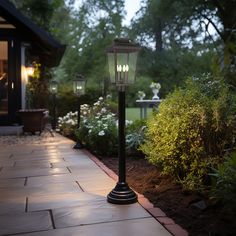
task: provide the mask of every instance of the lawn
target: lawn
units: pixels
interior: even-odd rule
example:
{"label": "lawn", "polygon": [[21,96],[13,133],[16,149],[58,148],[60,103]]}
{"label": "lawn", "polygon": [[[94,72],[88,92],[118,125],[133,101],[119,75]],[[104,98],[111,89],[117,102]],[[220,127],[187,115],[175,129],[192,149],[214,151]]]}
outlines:
{"label": "lawn", "polygon": [[[129,120],[134,120],[132,121],[139,119],[140,119],[140,108],[138,107],[134,107],[130,108],[126,108],[126,119]],[[152,108],[147,108],[147,117],[148,117],[152,115]]]}

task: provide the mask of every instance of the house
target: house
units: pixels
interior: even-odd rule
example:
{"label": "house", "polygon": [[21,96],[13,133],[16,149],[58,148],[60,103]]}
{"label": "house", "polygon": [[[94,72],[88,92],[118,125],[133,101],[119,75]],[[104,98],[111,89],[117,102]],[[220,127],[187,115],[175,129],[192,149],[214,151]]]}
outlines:
{"label": "house", "polygon": [[7,0],[0,0],[0,126],[11,125],[18,123],[17,112],[20,109],[24,109],[26,105],[26,92],[27,74],[26,72],[27,64],[32,62],[29,58],[37,58],[38,62],[47,67],[53,67],[58,66],[65,50],[65,45],[61,44],[57,41],[45,31],[40,28],[34,23],[20,12],[12,3]]}

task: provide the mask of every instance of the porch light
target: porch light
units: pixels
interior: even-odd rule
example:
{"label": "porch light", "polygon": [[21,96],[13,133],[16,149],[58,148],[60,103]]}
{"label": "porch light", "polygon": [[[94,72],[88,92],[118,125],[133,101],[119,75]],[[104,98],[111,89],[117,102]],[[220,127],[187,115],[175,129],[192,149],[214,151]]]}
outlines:
{"label": "porch light", "polygon": [[125,136],[125,87],[129,85],[134,83],[135,79],[136,66],[138,53],[139,49],[138,45],[133,43],[128,39],[115,39],[113,45],[107,49],[109,70],[111,82],[117,86],[118,92],[118,130],[119,138],[118,142],[119,172],[119,178],[117,183],[114,189],[109,193],[107,197],[107,201],[114,204],[129,204],[137,202],[137,196],[134,191],[130,189],[126,181],[126,177]]}
{"label": "porch light", "polygon": [[27,75],[29,76],[33,76],[34,74],[35,69],[33,65],[29,65],[26,67]]}

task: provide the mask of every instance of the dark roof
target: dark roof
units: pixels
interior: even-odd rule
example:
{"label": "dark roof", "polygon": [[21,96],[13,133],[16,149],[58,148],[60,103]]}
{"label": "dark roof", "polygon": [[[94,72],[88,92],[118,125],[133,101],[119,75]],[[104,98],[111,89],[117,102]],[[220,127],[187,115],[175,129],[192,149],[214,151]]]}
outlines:
{"label": "dark roof", "polygon": [[33,46],[32,51],[38,55],[46,66],[52,67],[57,66],[60,62],[63,55],[65,51],[66,46],[61,44],[50,35],[44,30],[39,27],[28,18],[21,13],[12,3],[7,0],[0,0],[0,16],[4,17],[9,23],[15,26],[18,31],[20,29],[23,38],[28,38],[32,45]]}

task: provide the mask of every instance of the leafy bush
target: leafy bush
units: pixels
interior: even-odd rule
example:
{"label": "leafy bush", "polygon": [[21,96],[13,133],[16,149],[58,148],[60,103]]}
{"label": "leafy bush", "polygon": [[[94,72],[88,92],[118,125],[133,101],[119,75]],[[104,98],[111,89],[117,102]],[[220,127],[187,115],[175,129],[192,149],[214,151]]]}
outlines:
{"label": "leafy bush", "polygon": [[144,141],[144,134],[146,126],[146,120],[135,120],[134,122],[127,127],[126,136],[126,149],[128,154],[139,154],[140,151],[139,148]]}
{"label": "leafy bush", "polygon": [[209,76],[205,75],[200,78],[187,79],[185,88],[177,89],[164,100],[160,105],[159,112],[148,120],[145,144],[141,145],[141,150],[146,154],[149,161],[156,165],[161,165],[163,169],[163,174],[170,174],[183,184],[184,188],[191,189],[200,188],[207,175],[209,167],[213,166],[218,163],[223,154],[225,149],[229,149],[235,146],[235,116],[236,112],[235,105],[235,99],[230,93],[228,88],[224,83],[219,80],[214,80]]}
{"label": "leafy bush", "polygon": [[213,173],[211,173],[211,177],[212,175],[214,179],[213,192],[213,196],[220,199],[224,202],[226,206],[230,207],[232,209],[232,213],[236,211],[236,153],[233,153],[231,156],[226,158],[223,164],[218,165],[217,169],[213,169]]}

